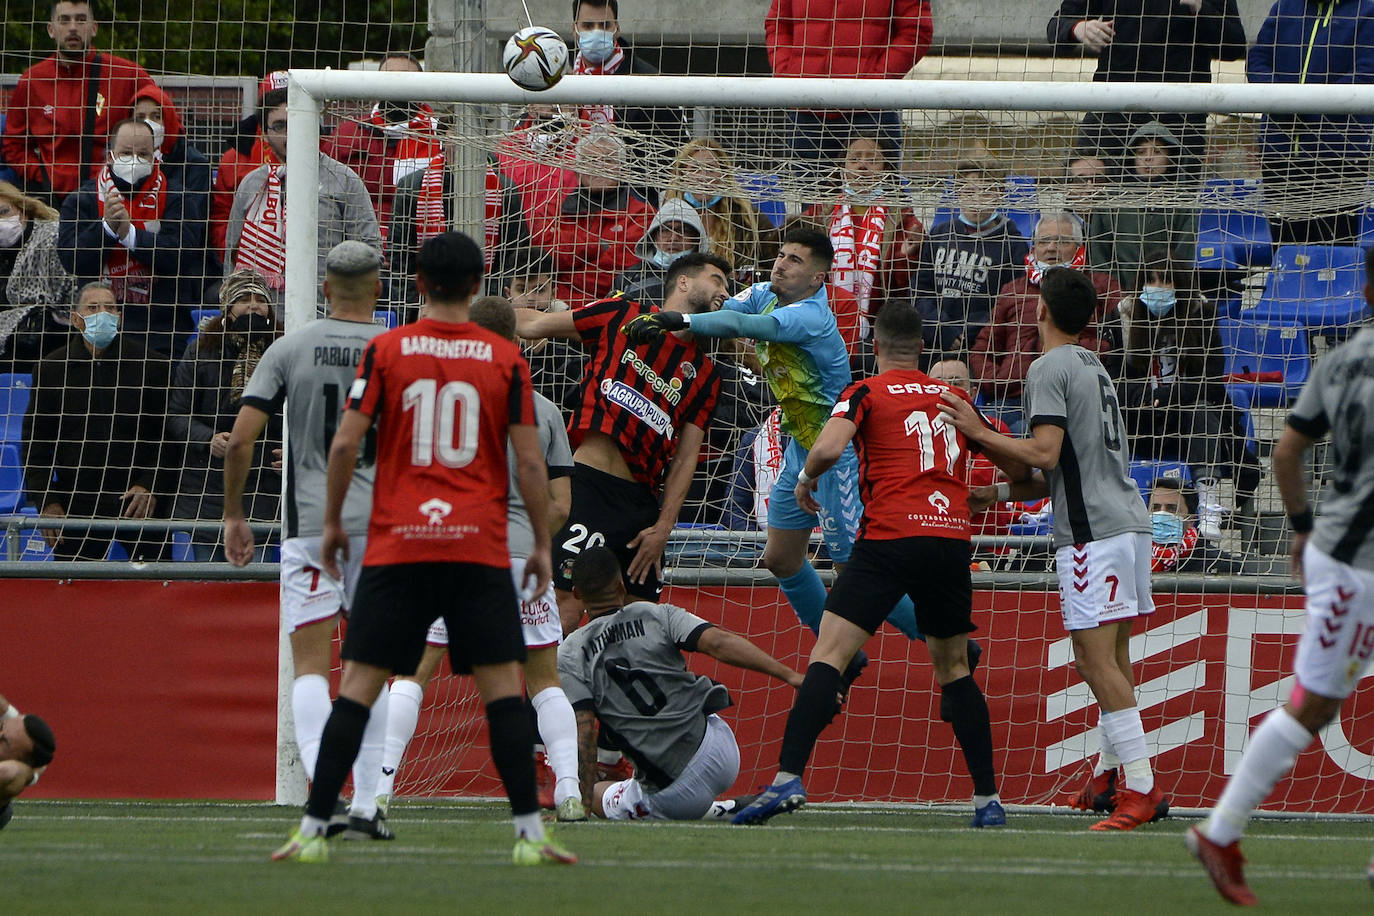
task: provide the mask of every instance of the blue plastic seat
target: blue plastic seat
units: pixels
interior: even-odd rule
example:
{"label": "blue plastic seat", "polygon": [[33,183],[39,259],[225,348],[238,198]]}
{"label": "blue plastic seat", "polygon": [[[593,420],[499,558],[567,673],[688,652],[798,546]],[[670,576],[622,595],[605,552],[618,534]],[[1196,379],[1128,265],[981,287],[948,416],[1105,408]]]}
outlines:
{"label": "blue plastic seat", "polygon": [[1307,329],[1294,324],[1260,323],[1248,315],[1239,319],[1225,318],[1218,319],[1218,329],[1224,352],[1226,374],[1230,376],[1245,373],[1282,373],[1282,381],[1233,381],[1227,384],[1228,393],[1233,403],[1242,408],[1283,406],[1295,399],[1310,374],[1311,362]]}
{"label": "blue plastic seat", "polygon": [[394,310],[386,309],[375,309],[373,315],[373,323],[388,329],[395,329],[398,325],[398,318],[397,314]]}
{"label": "blue plastic seat", "polygon": [[25,504],[23,468],[17,445],[5,444],[0,446],[0,514],[15,512]]}
{"label": "blue plastic seat", "polygon": [[1254,308],[1243,313],[1243,317],[1258,324],[1299,325],[1318,331],[1343,331],[1362,321],[1367,311],[1363,296],[1364,274],[1364,250],[1354,246],[1282,246],[1275,251],[1272,268],[1264,290]]}
{"label": "blue plastic seat", "polygon": [[1201,269],[1232,269],[1268,265],[1272,258],[1272,238],[1269,223],[1263,212],[1260,182],[1250,179],[1210,179],[1205,182],[1198,201],[1198,236],[1195,265]]}
{"label": "blue plastic seat", "polygon": [[211,308],[195,308],[191,309],[191,314],[193,325],[198,332],[205,320],[218,316],[221,313],[222,309],[216,306]]}
{"label": "blue plastic seat", "polygon": [[749,172],[739,172],[737,176],[741,186],[747,193],[754,204],[775,228],[781,226],[786,217],[786,206],[780,177],[773,174]]}
{"label": "blue plastic seat", "polygon": [[22,431],[24,418],[28,408],[32,386],[32,375],[27,373],[2,373],[0,377],[0,443],[18,443],[22,441]]}
{"label": "blue plastic seat", "polygon": [[1161,478],[1175,478],[1191,485],[1192,479],[1191,470],[1187,464],[1175,461],[1161,461],[1139,460],[1130,462],[1129,474],[1140,490],[1142,497],[1148,501],[1150,490],[1154,480]]}

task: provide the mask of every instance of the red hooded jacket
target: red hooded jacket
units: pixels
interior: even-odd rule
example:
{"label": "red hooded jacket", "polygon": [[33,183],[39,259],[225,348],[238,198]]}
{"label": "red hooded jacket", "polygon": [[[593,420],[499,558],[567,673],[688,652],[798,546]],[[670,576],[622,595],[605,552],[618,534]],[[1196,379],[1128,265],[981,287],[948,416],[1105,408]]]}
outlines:
{"label": "red hooded jacket", "polygon": [[[139,64],[105,52],[91,50],[82,62],[69,63],[55,54],[25,70],[9,97],[2,147],[5,160],[20,174],[29,190],[48,189],[61,196],[75,191],[83,181],[94,177],[103,165],[105,149],[112,126],[130,116],[136,90],[154,81]],[[85,127],[90,67],[98,53],[100,62],[91,158],[83,175],[79,164]]]}

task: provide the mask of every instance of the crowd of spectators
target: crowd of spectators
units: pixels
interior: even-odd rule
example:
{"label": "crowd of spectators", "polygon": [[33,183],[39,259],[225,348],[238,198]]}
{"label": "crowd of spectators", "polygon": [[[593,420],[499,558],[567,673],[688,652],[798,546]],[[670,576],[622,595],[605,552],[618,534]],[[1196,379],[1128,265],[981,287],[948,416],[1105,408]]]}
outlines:
{"label": "crowd of spectators", "polygon": [[[767,279],[782,228],[803,220],[827,233],[836,254],[826,291],[858,372],[871,370],[871,322],[890,300],[915,301],[925,320],[926,365],[934,376],[975,393],[989,416],[1019,434],[1025,371],[1040,350],[1035,320],[1040,276],[1056,264],[1086,271],[1101,303],[1079,343],[1099,353],[1118,383],[1132,456],[1186,462],[1197,487],[1187,530],[1214,542],[1225,514],[1217,484],[1230,478],[1241,504],[1257,489],[1260,468],[1224,387],[1216,308],[1193,275],[1198,213],[1180,202],[1203,174],[1207,117],[1159,112],[1085,115],[1063,169],[1047,177],[1063,194],[1024,221],[1010,218],[1004,168],[983,154],[948,163],[949,193],[926,225],[903,181],[903,127],[898,111],[788,112],[782,162],[821,189],[776,227],[747,190],[728,136],[690,138],[682,109],[527,106],[491,151],[484,189],[489,288],[523,308],[563,311],[615,294],[658,304],[672,261],[694,250],[724,256],[740,285]],[[258,107],[211,156],[191,143],[175,101],[137,64],[95,49],[98,25],[87,1],[58,0],[47,28],[57,51],[25,72],[9,98],[1,151],[18,184],[0,183],[0,370],[32,374],[34,390],[24,428],[26,493],[40,515],[214,520],[220,516],[224,443],[241,394],[261,352],[281,331],[278,306],[285,270],[286,72],[271,72],[259,84]],[[1305,0],[1278,0],[1249,51],[1234,0],[1064,0],[1046,28],[1055,51],[1096,54],[1098,81],[1209,82],[1214,60],[1245,60],[1251,82],[1354,82],[1374,79],[1374,47],[1360,46],[1359,23],[1374,19],[1374,0],[1339,0],[1321,20]],[[331,247],[349,238],[386,253],[385,302],[402,323],[419,314],[411,260],[421,242],[458,223],[454,172],[435,112],[423,103],[379,102],[322,136],[319,154],[319,272]],[[772,0],[763,26],[774,75],[896,78],[905,75],[931,46],[929,0]],[[1265,117],[1259,147],[1266,190],[1311,204],[1275,215],[1274,242],[1353,243],[1359,232],[1348,207],[1322,208],[1367,171],[1374,117]],[[747,351],[721,352],[724,426],[708,441],[707,460],[734,471],[707,485],[701,521],[756,528],[759,496],[780,434]],[[594,75],[656,73],[621,32],[619,0],[573,0],[571,72]],[[584,359],[567,341],[526,343],[535,386],[566,410]],[[249,489],[254,519],[276,518],[280,430],[264,438]],[[59,556],[104,556],[100,535],[68,529],[47,536]],[[1000,506],[979,523],[982,533],[1004,532],[1019,512]],[[417,71],[422,63],[408,53],[391,53],[381,70]],[[154,556],[165,548],[156,538],[134,536],[131,555]],[[197,559],[222,557],[213,540],[196,536],[191,545]]]}

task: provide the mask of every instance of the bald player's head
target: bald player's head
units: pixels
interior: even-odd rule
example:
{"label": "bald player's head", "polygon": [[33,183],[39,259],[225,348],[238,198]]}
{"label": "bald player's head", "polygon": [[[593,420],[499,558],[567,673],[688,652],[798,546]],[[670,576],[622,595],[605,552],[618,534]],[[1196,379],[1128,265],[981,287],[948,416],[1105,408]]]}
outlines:
{"label": "bald player's head", "polygon": [[332,312],[365,312],[369,318],[381,293],[380,272],[383,258],[378,250],[363,242],[349,239],[336,245],[328,253],[325,263],[326,272],[324,291]]}

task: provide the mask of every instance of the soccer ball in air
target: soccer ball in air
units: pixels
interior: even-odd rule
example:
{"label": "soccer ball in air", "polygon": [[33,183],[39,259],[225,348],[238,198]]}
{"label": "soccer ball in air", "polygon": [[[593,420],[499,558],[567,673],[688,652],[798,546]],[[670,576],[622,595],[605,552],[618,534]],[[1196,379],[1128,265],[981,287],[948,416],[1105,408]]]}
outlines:
{"label": "soccer ball in air", "polygon": [[558,34],[548,28],[533,26],[518,30],[507,42],[502,57],[503,67],[514,82],[523,88],[538,91],[550,88],[559,82],[567,69],[568,57],[567,47]]}

